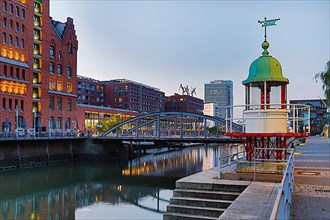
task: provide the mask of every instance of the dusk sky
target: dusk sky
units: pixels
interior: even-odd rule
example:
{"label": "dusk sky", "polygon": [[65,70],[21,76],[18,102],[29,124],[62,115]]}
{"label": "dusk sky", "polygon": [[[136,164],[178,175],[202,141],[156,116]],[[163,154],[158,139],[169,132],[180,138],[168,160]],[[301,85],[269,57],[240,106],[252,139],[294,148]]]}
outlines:
{"label": "dusk sky", "polygon": [[267,39],[270,44],[268,51],[281,63],[284,76],[290,79],[288,87],[288,99],[299,99],[324,97],[321,87],[322,83],[316,83],[313,78],[316,73],[324,71],[326,62],[330,59],[330,1],[105,1],[89,1],[51,0],[51,16],[56,20],[65,22],[67,17],[73,17],[79,43],[78,54],[78,74],[100,80],[106,80],[124,78],[152,86],[164,91],[167,96],[179,92],[179,84],[196,87],[197,97],[204,99],[204,84],[214,80],[232,80],[234,84],[234,104],[244,104],[244,87],[241,82],[247,78],[250,64],[261,55],[264,30],[257,21],[266,18],[271,19],[280,18],[276,26],[267,27]]}

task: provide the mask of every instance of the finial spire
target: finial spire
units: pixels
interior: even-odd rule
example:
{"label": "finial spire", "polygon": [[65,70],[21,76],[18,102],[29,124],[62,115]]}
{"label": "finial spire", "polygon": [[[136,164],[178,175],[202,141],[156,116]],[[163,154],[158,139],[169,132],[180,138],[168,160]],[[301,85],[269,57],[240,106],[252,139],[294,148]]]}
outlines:
{"label": "finial spire", "polygon": [[265,28],[265,32],[264,37],[265,37],[265,41],[267,41],[266,38],[267,38],[266,29],[267,26],[272,26],[277,24],[275,22],[279,20],[280,20],[280,18],[276,19],[268,20],[267,19],[265,16],[264,21],[257,20],[259,21],[257,22],[263,25],[261,26]]}

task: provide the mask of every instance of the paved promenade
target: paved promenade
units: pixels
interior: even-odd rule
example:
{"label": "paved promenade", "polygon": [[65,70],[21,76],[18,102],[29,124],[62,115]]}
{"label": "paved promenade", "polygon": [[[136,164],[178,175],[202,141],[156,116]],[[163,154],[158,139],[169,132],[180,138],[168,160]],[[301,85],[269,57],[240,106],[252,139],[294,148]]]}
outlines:
{"label": "paved promenade", "polygon": [[315,219],[330,219],[330,139],[326,139],[322,137],[309,137],[307,140],[305,145],[301,146],[296,146],[295,165],[295,176],[294,174],[295,181],[291,214],[292,219],[306,219],[310,220]]}

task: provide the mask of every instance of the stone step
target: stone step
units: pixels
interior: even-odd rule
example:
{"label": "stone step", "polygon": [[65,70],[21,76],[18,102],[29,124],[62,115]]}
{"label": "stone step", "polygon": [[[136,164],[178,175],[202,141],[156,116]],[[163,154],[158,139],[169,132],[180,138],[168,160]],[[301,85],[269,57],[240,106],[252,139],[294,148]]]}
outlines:
{"label": "stone step", "polygon": [[220,216],[225,210],[226,209],[220,208],[214,208],[204,207],[188,206],[172,204],[169,204],[167,207],[167,212],[177,213],[195,215],[211,217],[215,217],[216,218]]}
{"label": "stone step", "polygon": [[173,192],[173,197],[184,197],[201,198],[210,199],[225,200],[229,200],[233,201],[241,194],[238,192],[234,192],[214,191],[202,190],[184,189],[175,189]]}
{"label": "stone step", "polygon": [[247,186],[248,185],[240,184],[229,184],[211,183],[207,183],[189,182],[177,181],[176,184],[176,189],[191,189],[202,190],[217,191],[236,192],[242,192]]}
{"label": "stone step", "polygon": [[217,220],[217,217],[209,217],[197,215],[191,215],[187,214],[175,213],[168,212],[163,215],[163,220]]}
{"label": "stone step", "polygon": [[210,208],[223,208],[225,209],[229,207],[232,203],[232,201],[224,200],[206,199],[197,198],[193,198],[185,197],[186,198],[178,197],[172,197],[170,200],[170,204],[180,205],[189,206],[205,207]]}

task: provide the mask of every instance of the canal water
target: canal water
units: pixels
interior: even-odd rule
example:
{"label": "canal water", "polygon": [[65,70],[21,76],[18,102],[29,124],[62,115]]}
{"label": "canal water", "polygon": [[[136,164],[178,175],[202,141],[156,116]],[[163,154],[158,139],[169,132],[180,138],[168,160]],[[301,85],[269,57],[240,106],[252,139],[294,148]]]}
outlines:
{"label": "canal water", "polygon": [[202,145],[178,150],[171,150],[167,148],[149,149],[146,154],[130,161],[89,163],[83,163],[79,162],[62,165],[54,165],[46,167],[0,172],[0,219],[45,220],[76,219],[160,219],[165,212],[175,186],[175,181],[181,178],[217,166],[217,147],[207,147]]}

